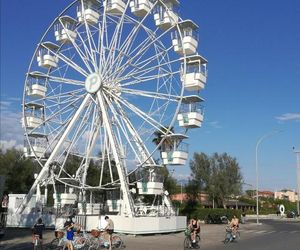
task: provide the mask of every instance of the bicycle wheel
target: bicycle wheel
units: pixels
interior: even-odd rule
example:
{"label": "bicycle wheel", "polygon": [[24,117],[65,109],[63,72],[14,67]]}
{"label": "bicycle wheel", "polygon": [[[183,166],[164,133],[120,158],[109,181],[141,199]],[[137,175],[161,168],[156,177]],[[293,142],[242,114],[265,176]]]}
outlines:
{"label": "bicycle wheel", "polygon": [[121,249],[123,244],[123,242],[121,238],[119,237],[121,236],[115,235],[112,237],[112,244],[114,249]]}
{"label": "bicycle wheel", "polygon": [[200,235],[197,234],[196,236],[196,240],[195,247],[193,247],[199,249],[200,247],[200,239],[201,241]]}
{"label": "bicycle wheel", "polygon": [[184,250],[186,250],[190,249],[191,245],[191,241],[190,237],[186,237],[184,241]]}
{"label": "bicycle wheel", "polygon": [[240,232],[238,230],[235,235],[235,239],[236,241],[240,240]]}
{"label": "bicycle wheel", "polygon": [[55,238],[55,240],[54,238],[46,248],[46,250],[61,250],[64,248],[61,246],[59,246],[60,239],[59,238]]}
{"label": "bicycle wheel", "polygon": [[90,238],[89,242],[89,246],[88,250],[96,250],[100,248],[100,244],[98,239],[96,238]]}
{"label": "bicycle wheel", "polygon": [[231,234],[230,233],[226,233],[224,241],[223,240],[224,244],[225,244],[229,243],[231,238]]}

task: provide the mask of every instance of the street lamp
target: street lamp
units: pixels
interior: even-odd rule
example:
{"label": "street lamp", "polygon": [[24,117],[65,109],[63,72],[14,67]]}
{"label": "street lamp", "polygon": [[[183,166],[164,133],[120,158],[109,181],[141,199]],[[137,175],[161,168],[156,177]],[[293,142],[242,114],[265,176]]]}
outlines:
{"label": "street lamp", "polygon": [[298,217],[300,213],[299,213],[300,191],[300,150],[295,150],[295,149],[293,146],[293,150],[296,155],[297,161],[297,184],[298,188],[297,195],[297,211]]}
{"label": "street lamp", "polygon": [[274,130],[264,135],[259,138],[256,144],[256,176],[256,208],[257,220],[257,224],[259,224],[259,209],[258,200],[259,202],[258,195],[258,148],[262,141],[267,138],[273,136],[273,135],[278,133],[282,131],[279,130]]}

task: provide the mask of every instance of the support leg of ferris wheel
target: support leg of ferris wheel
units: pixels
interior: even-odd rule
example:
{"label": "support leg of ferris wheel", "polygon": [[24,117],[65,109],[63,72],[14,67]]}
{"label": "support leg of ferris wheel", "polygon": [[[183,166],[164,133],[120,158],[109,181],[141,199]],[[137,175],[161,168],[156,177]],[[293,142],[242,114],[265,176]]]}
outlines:
{"label": "support leg of ferris wheel", "polygon": [[122,215],[125,215],[129,217],[134,217],[134,203],[130,194],[130,191],[127,183],[127,179],[124,167],[124,163],[120,157],[121,157],[119,146],[113,133],[110,121],[108,120],[107,106],[105,103],[103,95],[100,89],[97,93],[98,101],[100,109],[102,114],[103,120],[103,124],[107,132],[108,136],[109,142],[111,145],[112,151],[116,165],[116,166],[120,180],[122,196],[124,202],[125,208],[126,209],[122,208]]}
{"label": "support leg of ferris wheel", "polygon": [[65,130],[52,152],[44,166],[35,180],[31,188],[28,193],[25,197],[22,203],[19,207],[17,211],[18,214],[21,214],[24,210],[26,206],[29,202],[36,190],[38,184],[46,178],[49,171],[49,167],[51,162],[52,162],[56,155],[59,149],[64,142],[68,134],[80,115],[87,103],[90,98],[90,95],[86,95],[85,99],[83,101],[80,106],[77,110],[72,119]]}

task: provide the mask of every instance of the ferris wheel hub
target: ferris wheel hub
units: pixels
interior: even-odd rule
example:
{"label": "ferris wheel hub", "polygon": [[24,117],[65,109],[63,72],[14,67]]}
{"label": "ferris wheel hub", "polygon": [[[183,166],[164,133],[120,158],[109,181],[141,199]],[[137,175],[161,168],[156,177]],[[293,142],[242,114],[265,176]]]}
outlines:
{"label": "ferris wheel hub", "polygon": [[85,87],[87,92],[93,94],[97,92],[100,88],[102,84],[100,75],[97,73],[92,73],[86,78],[85,83]]}

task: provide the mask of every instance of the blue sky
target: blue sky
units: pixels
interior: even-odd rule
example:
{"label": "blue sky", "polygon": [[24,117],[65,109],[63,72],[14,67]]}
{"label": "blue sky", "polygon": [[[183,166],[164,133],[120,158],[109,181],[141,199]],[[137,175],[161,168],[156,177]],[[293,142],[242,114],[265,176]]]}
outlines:
{"label": "blue sky", "polygon": [[[241,167],[245,182],[255,186],[255,146],[260,137],[276,129],[283,131],[265,139],[259,146],[259,164],[260,188],[273,191],[284,188],[296,189],[296,158],[292,150],[293,145],[300,150],[300,34],[299,30],[300,16],[300,2],[296,0],[281,1],[277,0],[181,0],[180,14],[183,19],[191,19],[199,25],[200,44],[199,52],[208,59],[209,76],[206,88],[202,95],[205,99],[205,121],[202,128],[191,132],[189,141],[190,156],[195,152],[203,152],[208,154],[226,152],[237,159]],[[21,104],[25,74],[36,46],[44,32],[53,20],[71,0],[1,0],[1,140],[5,147],[22,145],[23,139],[23,131],[19,122],[21,115]],[[175,177],[184,178],[188,175],[188,166],[175,168]]]}

